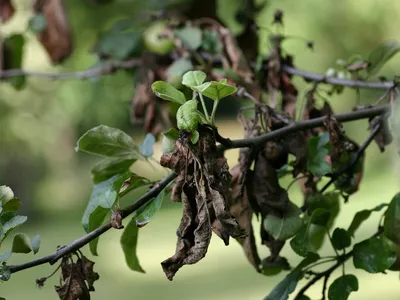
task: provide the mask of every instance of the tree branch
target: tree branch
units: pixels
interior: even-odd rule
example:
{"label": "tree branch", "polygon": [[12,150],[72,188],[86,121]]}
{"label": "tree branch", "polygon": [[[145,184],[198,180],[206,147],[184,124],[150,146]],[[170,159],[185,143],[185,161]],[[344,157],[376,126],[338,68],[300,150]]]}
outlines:
{"label": "tree branch", "polygon": [[[84,246],[107,231],[111,228],[111,223],[109,222],[74,241],[68,245],[58,250],[54,253],[22,264],[8,266],[12,273],[47,263],[54,264],[62,257],[76,251]],[[295,122],[285,127],[262,135],[254,138],[243,139],[230,141],[225,145],[221,145],[223,149],[230,149],[256,146],[267,141],[274,139],[299,131],[321,126],[325,117],[313,119],[299,122]],[[172,173],[162,179],[160,182],[147,192],[134,203],[121,211],[122,218],[125,218],[155,197],[176,177],[176,174]],[[384,105],[382,106],[374,107],[341,114],[334,115],[335,119],[341,122],[346,122],[375,116],[383,114],[389,111],[390,105]]]}
{"label": "tree branch", "polygon": [[358,161],[362,156],[366,149],[374,139],[375,137],[379,132],[382,127],[382,122],[378,122],[373,129],[371,133],[367,139],[358,150],[352,160],[346,165],[341,169],[333,174],[330,180],[320,191],[321,194],[327,190],[329,186],[335,182],[340,176],[355,166]]}
{"label": "tree branch", "polygon": [[[110,229],[112,224],[108,221],[107,223],[91,232],[74,241],[68,245],[59,249],[59,250],[52,254],[33,260],[17,265],[9,265],[10,272],[14,273],[33,267],[47,263],[54,264],[61,258],[64,256],[74,252],[81,248]],[[155,197],[176,177],[176,173],[171,173],[165,177],[156,185],[142,196],[134,203],[121,211],[122,218],[125,218]]]}
{"label": "tree branch", "polygon": [[141,64],[141,60],[136,58],[130,60],[118,62],[114,62],[106,64],[104,66],[92,68],[84,71],[73,72],[67,73],[51,73],[32,71],[28,71],[21,69],[12,69],[4,71],[0,71],[0,79],[13,77],[20,76],[27,76],[40,77],[52,79],[85,79],[93,77],[100,76],[113,73],[120,69],[128,69],[139,66]]}
{"label": "tree branch", "polygon": [[[333,266],[326,270],[322,272],[318,273],[316,273],[315,277],[308,282],[298,293],[294,299],[295,300],[299,300],[309,288],[321,279],[324,278],[329,277],[332,273],[349,259],[353,256],[354,253],[353,250],[343,255],[338,258],[338,260]],[[379,228],[377,232],[372,236],[370,238],[376,237],[383,233],[383,228]]]}
{"label": "tree branch", "polygon": [[283,65],[282,68],[283,71],[289,74],[302,77],[306,80],[309,80],[324,83],[335,85],[344,86],[355,88],[378,89],[390,89],[394,87],[395,83],[391,81],[374,82],[370,82],[357,80],[353,80],[343,79],[332,77],[327,77],[322,74],[314,73],[302,70],[285,65]]}
{"label": "tree branch", "polygon": [[[322,126],[325,119],[324,117],[317,118],[303,121],[295,122],[289,125],[274,131],[252,138],[242,139],[231,141],[229,145],[224,146],[225,149],[239,148],[256,146],[267,141],[300,131]],[[381,115],[390,111],[390,104],[364,109],[362,109],[346,113],[338,114],[331,116],[340,122],[347,122],[376,116]]]}

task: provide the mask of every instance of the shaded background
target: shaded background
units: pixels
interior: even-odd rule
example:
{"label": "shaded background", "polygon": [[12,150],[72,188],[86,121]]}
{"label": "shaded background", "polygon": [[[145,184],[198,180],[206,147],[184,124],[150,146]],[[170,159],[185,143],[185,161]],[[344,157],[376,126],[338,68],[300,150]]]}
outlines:
{"label": "shaded background", "polygon": [[[21,214],[29,215],[28,222],[20,229],[31,235],[40,233],[43,245],[37,255],[44,255],[54,251],[57,245],[63,245],[84,234],[80,220],[89,197],[92,184],[89,170],[95,161],[87,155],[73,152],[78,137],[92,127],[102,124],[119,128],[129,133],[140,143],[144,136],[143,129],[130,125],[130,103],[134,89],[132,78],[123,71],[95,80],[52,80],[30,77],[24,91],[17,92],[8,84],[0,82],[0,184],[9,185],[23,202]],[[243,255],[240,246],[234,242],[226,248],[220,239],[213,238],[207,257],[195,265],[183,267],[172,282],[167,281],[159,263],[174,253],[176,239],[175,232],[180,220],[182,206],[165,200],[162,209],[149,225],[140,230],[138,255],[146,274],[134,273],[127,268],[119,242],[120,232],[114,230],[101,237],[99,245],[99,257],[94,258],[96,271],[100,273],[100,280],[95,283],[96,291],[91,297],[102,300],[116,297],[120,299],[262,299],[284,275],[268,277],[255,273]],[[296,54],[294,63],[301,69],[323,73],[339,58],[347,59],[355,53],[366,57],[373,48],[388,39],[400,39],[398,32],[399,25],[400,1],[392,0],[325,1],[315,0],[271,0],[257,20],[258,25],[267,26],[271,24],[273,12],[277,7],[285,11],[285,33],[315,40],[315,51],[309,51],[301,40],[289,40],[283,44],[287,52]],[[75,44],[74,55],[61,66],[52,67],[46,54],[33,35],[28,33],[27,54],[24,58],[24,69],[31,70],[57,72],[85,70],[95,63],[95,56],[90,53],[98,33],[120,18],[134,16],[146,8],[146,1],[116,0],[109,5],[95,7],[82,0],[69,0],[66,4]],[[400,169],[393,144],[380,154],[375,143],[368,150],[365,176],[358,193],[350,198],[350,203],[343,206],[338,220],[343,228],[348,226],[355,212],[363,208],[371,208],[382,202],[388,202],[398,190]],[[49,279],[43,289],[35,287],[35,279],[50,274],[53,268],[46,265],[15,274],[9,282],[0,285],[0,295],[9,299],[57,299],[53,286],[58,283],[58,278]],[[351,294],[350,299],[400,299],[399,274],[392,272],[385,275],[372,275],[357,269],[360,288],[359,292]],[[229,110],[230,105],[222,105],[218,125],[223,136],[242,138],[242,130],[235,121],[236,111]],[[28,1],[14,1],[18,8],[16,16],[6,25],[1,25],[0,34],[24,31],[30,15]],[[238,34],[240,29],[231,16],[241,1],[233,0],[218,0],[220,17]],[[347,111],[358,102],[355,91],[346,90],[342,95],[330,98],[336,113]],[[360,143],[368,136],[366,120],[344,125],[349,135]],[[155,164],[153,169],[136,162],[134,172],[153,178],[162,178],[168,172]],[[391,78],[400,66],[400,56],[396,56],[384,67],[381,74]],[[375,230],[378,219],[378,213],[360,231],[358,239],[366,237]],[[367,90],[361,92],[361,103],[371,103],[379,97],[379,92]],[[283,252],[294,266],[300,259],[286,246]],[[14,255],[8,263],[18,263],[35,257],[31,255]],[[238,150],[232,150],[227,153],[230,167],[236,163]],[[292,201],[299,203],[302,196],[296,187],[291,187]],[[301,92],[308,86],[302,79],[296,77],[294,82]],[[308,296],[320,299],[320,286],[316,286]],[[325,245],[321,253],[332,253],[331,245]],[[267,249],[260,246],[260,253],[263,258],[268,255]],[[154,156],[157,161],[161,152],[158,144]],[[132,195],[123,201],[133,201],[136,195]],[[349,273],[352,268],[351,261],[346,265]],[[91,257],[88,250],[84,248],[84,253]],[[7,249],[6,243],[0,253]]]}

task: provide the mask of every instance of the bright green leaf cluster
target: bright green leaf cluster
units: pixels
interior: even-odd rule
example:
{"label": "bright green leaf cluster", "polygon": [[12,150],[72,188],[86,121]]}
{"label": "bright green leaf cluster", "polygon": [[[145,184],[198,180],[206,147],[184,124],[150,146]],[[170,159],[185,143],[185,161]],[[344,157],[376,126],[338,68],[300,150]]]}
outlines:
{"label": "bright green leaf cluster", "polygon": [[[18,215],[17,213],[21,205],[21,201],[16,197],[10,187],[4,185],[0,187],[0,247],[2,243],[8,236],[11,232],[26,222],[27,217]],[[32,252],[35,254],[39,251],[40,243],[40,236],[38,235],[31,239],[26,234],[18,233],[13,238],[11,249],[7,252],[0,255],[0,261],[4,262],[14,253],[22,253],[26,254]],[[4,268],[0,273],[0,280],[5,281],[10,277],[3,274]]]}

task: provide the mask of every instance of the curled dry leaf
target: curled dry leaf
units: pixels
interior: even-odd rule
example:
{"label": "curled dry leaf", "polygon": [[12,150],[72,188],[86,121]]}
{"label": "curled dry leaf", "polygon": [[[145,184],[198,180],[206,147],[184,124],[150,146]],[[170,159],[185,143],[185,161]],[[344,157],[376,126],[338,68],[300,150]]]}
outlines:
{"label": "curled dry leaf", "polygon": [[207,127],[199,127],[200,136],[196,148],[192,146],[189,134],[183,131],[176,144],[176,149],[172,152],[163,154],[160,161],[161,165],[175,171],[178,175],[178,187],[173,192],[173,201],[183,201],[184,208],[180,226],[177,231],[178,240],[175,254],[161,263],[168,280],[172,280],[176,273],[183,265],[196,263],[205,256],[211,239],[212,230],[228,245],[230,236],[237,238],[242,237],[245,233],[230,213],[228,206],[229,189],[231,178],[225,157],[217,149],[213,130]]}
{"label": "curled dry leaf", "polygon": [[113,228],[118,229],[122,229],[125,227],[122,224],[122,217],[121,212],[120,210],[116,210],[111,216],[111,218],[110,223]]}
{"label": "curled dry leaf", "polygon": [[11,0],[0,0],[0,23],[5,23],[10,20],[13,16],[15,12],[15,10],[13,4],[12,5]]}
{"label": "curled dry leaf", "polygon": [[385,152],[385,146],[386,146],[392,143],[393,139],[392,134],[391,134],[387,118],[382,119],[381,117],[376,117],[369,120],[369,129],[372,130],[381,122],[381,127],[374,139],[379,148],[381,152]]}
{"label": "curled dry leaf", "polygon": [[138,73],[138,79],[136,85],[135,92],[132,98],[131,105],[131,122],[134,124],[139,124],[144,126],[145,133],[150,133],[157,137],[164,129],[174,125],[169,114],[168,102],[162,100],[155,95],[151,89],[152,83],[159,80],[167,81],[167,74],[165,64],[171,62],[158,61],[156,55],[145,53],[141,59],[141,66]]}
{"label": "curled dry leaf", "polygon": [[257,250],[252,223],[252,218],[253,212],[249,204],[246,191],[242,195],[242,186],[241,182],[243,182],[242,178],[243,174],[241,171],[241,166],[238,164],[231,169],[232,179],[232,189],[231,196],[228,203],[231,213],[235,218],[241,227],[245,229],[247,235],[243,238],[237,238],[236,240],[240,243],[247,258],[251,265],[255,268],[257,272],[261,272],[260,266],[261,262]]}
{"label": "curled dry leaf", "polygon": [[99,279],[98,273],[94,272],[93,269],[94,262],[93,262],[88,259],[82,254],[75,263],[72,259],[72,256],[67,256],[62,259],[61,266],[61,282],[60,286],[55,286],[56,291],[58,294],[61,300],[90,300],[90,292],[95,290],[93,286],[94,281]]}
{"label": "curled dry leaf", "polygon": [[62,62],[69,57],[72,52],[73,47],[72,42],[72,34],[68,22],[63,0],[35,0],[33,5],[34,13],[42,13],[46,19],[47,25],[43,31],[37,34],[38,39],[44,47],[49,55],[53,63],[57,64]]}

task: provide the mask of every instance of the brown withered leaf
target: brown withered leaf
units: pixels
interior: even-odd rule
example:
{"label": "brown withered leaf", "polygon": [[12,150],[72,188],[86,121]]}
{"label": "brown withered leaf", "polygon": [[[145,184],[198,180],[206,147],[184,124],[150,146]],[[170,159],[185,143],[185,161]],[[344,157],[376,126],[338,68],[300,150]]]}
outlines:
{"label": "brown withered leaf", "polygon": [[131,121],[135,124],[143,122],[146,115],[146,111],[149,105],[155,102],[156,97],[154,93],[152,92],[151,87],[151,83],[154,82],[154,77],[155,79],[154,73],[152,70],[145,67],[142,67],[139,72],[140,75],[135,88],[135,93],[132,99],[131,116]]}
{"label": "brown withered leaf", "polygon": [[15,12],[15,9],[11,1],[12,0],[0,0],[0,23],[4,23],[3,24],[9,21],[13,16]]}
{"label": "brown withered leaf", "polygon": [[89,290],[85,283],[83,274],[82,273],[81,265],[77,263],[69,263],[67,258],[61,263],[62,273],[61,278],[63,282],[60,286],[55,286],[56,291],[59,296],[60,300],[90,300],[90,295]]}
{"label": "brown withered leaf", "polygon": [[209,223],[209,219],[207,207],[204,199],[198,194],[196,195],[195,188],[185,186],[183,190],[182,199],[184,206],[184,210],[182,220],[177,232],[178,239],[176,249],[176,253],[171,257],[161,263],[163,269],[168,279],[172,280],[178,270],[184,265],[197,263],[200,260],[205,256],[211,239],[211,227]]}
{"label": "brown withered leaf", "polygon": [[282,94],[282,110],[287,113],[293,120],[296,116],[296,106],[297,96],[298,92],[294,85],[293,85],[289,76],[287,73],[282,73],[281,76],[281,82],[280,87]]}
{"label": "brown withered leaf", "polygon": [[37,38],[44,47],[49,55],[53,63],[57,64],[61,63],[71,55],[73,47],[72,40],[72,34],[68,22],[63,0],[34,0],[33,7],[35,13],[42,13],[46,19],[47,25],[43,31],[37,34]]}
{"label": "brown withered leaf", "polygon": [[221,152],[217,150],[214,131],[206,126],[198,128],[200,136],[196,147],[192,147],[189,134],[183,133],[176,143],[176,148],[172,153],[164,153],[160,161],[162,166],[173,169],[178,175],[178,187],[174,194],[174,201],[181,201],[185,204],[180,226],[177,231],[178,240],[175,254],[161,263],[168,280],[172,280],[175,274],[183,265],[196,263],[205,256],[210,242],[212,230],[228,245],[230,236],[235,237],[241,237],[245,234],[229,211],[228,205],[229,189],[231,178],[226,160]]}
{"label": "brown withered leaf", "polygon": [[281,214],[285,211],[287,204],[289,200],[287,191],[280,186],[279,183],[277,174],[276,169],[273,168],[271,164],[266,158],[263,152],[260,152],[255,162],[254,170],[254,174],[252,180],[252,190],[253,196],[257,203],[260,209],[261,214],[264,216],[272,212]]}
{"label": "brown withered leaf", "polygon": [[88,285],[88,290],[91,291],[95,291],[95,290],[93,285],[95,281],[99,279],[99,274],[95,272],[94,272],[93,268],[95,263],[83,255],[80,258],[77,263],[81,265],[82,274],[85,280],[87,281]]}
{"label": "brown withered leaf", "polygon": [[111,216],[111,218],[110,223],[113,228],[118,229],[122,229],[125,227],[122,224],[122,220],[121,211],[119,210],[115,210]]}
{"label": "brown withered leaf", "polygon": [[381,127],[379,131],[376,135],[374,139],[379,148],[381,152],[385,152],[385,146],[386,146],[392,143],[393,139],[393,137],[391,133],[389,128],[388,119],[386,118],[382,119],[380,116],[370,119],[369,124],[369,129],[372,130],[381,122]]}
{"label": "brown withered leaf", "polygon": [[254,234],[252,223],[252,218],[253,212],[248,201],[247,194],[245,190],[242,194],[242,186],[241,182],[244,182],[241,178],[243,175],[240,164],[238,164],[231,169],[232,179],[232,188],[231,197],[229,198],[228,205],[230,209],[230,212],[238,222],[240,227],[245,229],[246,236],[244,237],[236,238],[242,247],[246,257],[250,263],[256,270],[257,272],[261,272],[260,265],[261,261],[258,254]]}

